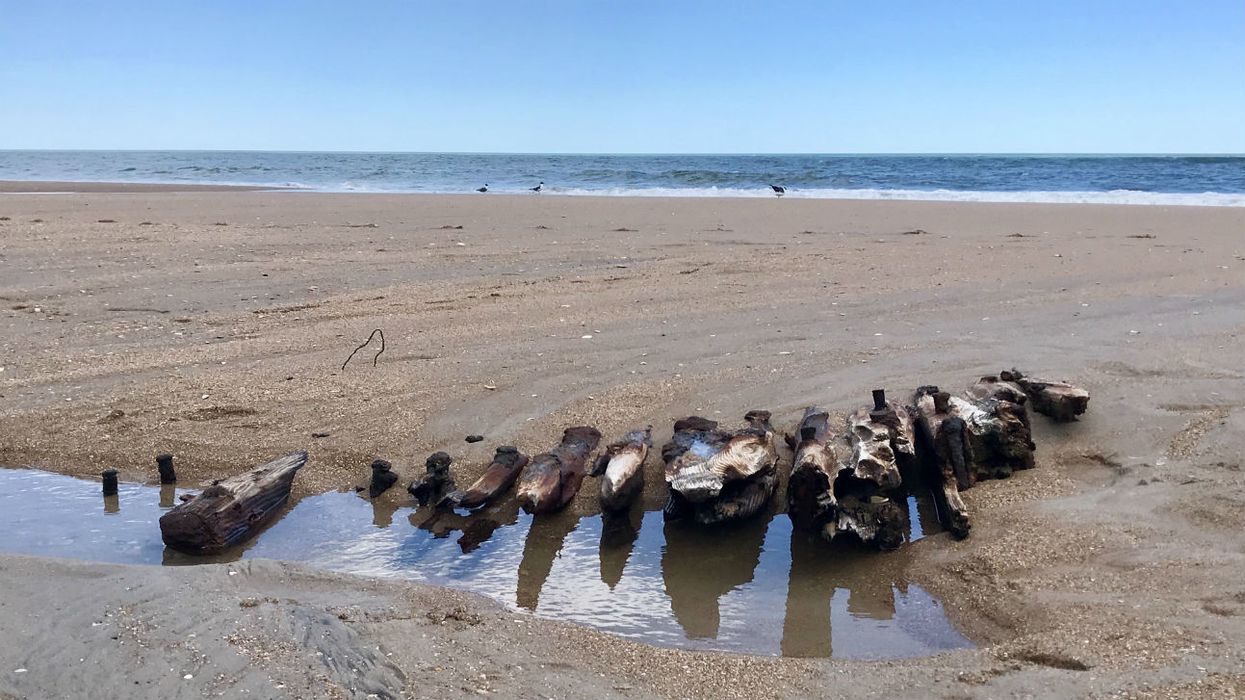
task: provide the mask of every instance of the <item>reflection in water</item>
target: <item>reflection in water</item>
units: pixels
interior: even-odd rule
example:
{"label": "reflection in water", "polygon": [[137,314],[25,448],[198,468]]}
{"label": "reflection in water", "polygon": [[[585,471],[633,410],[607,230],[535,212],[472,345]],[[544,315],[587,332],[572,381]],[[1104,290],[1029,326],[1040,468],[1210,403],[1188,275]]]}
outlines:
{"label": "reflection in water", "polygon": [[[513,498],[471,514],[398,506],[388,500],[365,500],[352,493],[329,493],[302,499],[243,549],[213,558],[188,557],[162,547],[157,521],[171,499],[167,490],[125,483],[105,511],[99,507],[99,483],[30,470],[0,470],[0,551],[131,563],[182,564],[260,557],[298,561],[320,568],[363,575],[411,579],[473,591],[543,616],[589,625],[636,640],[677,647],[802,656],[889,658],[923,655],[971,644],[948,623],[938,602],[906,578],[905,552],[882,554],[793,532],[786,515],[764,515],[745,522],[706,528],[664,522],[661,513],[636,510],[614,517],[577,517],[570,511],[537,518],[520,513]],[[909,501],[913,539],[940,531],[927,499],[922,494]]]}
{"label": "reflection in water", "polygon": [[159,507],[163,509],[168,509],[176,506],[176,498],[177,488],[175,484],[163,484],[158,488],[160,489],[159,502]]}
{"label": "reflection in water", "polygon": [[[768,517],[758,517],[739,522],[729,522],[710,527],[703,527],[672,521],[665,524],[665,543],[662,554],[662,574],[672,613],[690,638],[718,638],[720,622],[719,599],[726,594],[752,581],[759,561],[769,521]],[[730,542],[729,547],[723,547],[722,542]]]}
{"label": "reflection in water", "polygon": [[534,519],[526,537],[522,558],[519,565],[516,593],[516,602],[519,607],[533,611],[537,609],[541,592],[568,535],[578,527],[579,519],[567,510],[551,514],[539,516]]}
{"label": "reflection in water", "polygon": [[613,590],[620,582],[628,560],[631,555],[641,527],[644,513],[638,505],[626,511],[618,512],[606,512],[602,514],[601,534],[599,552],[601,581]]}
{"label": "reflection in water", "polygon": [[811,657],[828,657],[832,655],[830,605],[835,588],[824,580],[825,574],[837,564],[826,557],[816,556],[829,546],[816,534],[793,529],[790,540],[792,562],[789,572],[781,651],[784,656]]}
{"label": "reflection in water", "polygon": [[120,502],[119,495],[103,496],[103,509],[105,513],[110,514],[120,513]]}
{"label": "reflection in water", "polygon": [[373,513],[373,517],[372,521],[374,526],[381,529],[390,527],[393,523],[395,513],[398,509],[398,505],[388,499],[381,499],[377,498],[369,499],[365,498],[364,500],[371,503]]}

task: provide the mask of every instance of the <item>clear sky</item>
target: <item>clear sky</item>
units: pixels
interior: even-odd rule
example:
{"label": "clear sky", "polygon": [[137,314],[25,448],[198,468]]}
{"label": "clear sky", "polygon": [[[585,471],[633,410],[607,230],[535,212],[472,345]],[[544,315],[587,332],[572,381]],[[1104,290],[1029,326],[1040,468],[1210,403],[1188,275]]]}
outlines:
{"label": "clear sky", "polygon": [[151,148],[555,152],[1245,152],[1245,0],[856,1],[764,2],[593,1],[281,2],[274,0],[38,1],[0,0],[0,148]]}

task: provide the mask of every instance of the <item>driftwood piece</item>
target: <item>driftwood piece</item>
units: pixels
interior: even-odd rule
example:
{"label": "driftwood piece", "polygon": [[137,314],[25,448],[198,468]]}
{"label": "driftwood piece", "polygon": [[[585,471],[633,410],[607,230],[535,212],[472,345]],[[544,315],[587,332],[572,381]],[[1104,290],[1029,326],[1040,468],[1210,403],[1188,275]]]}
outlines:
{"label": "driftwood piece", "polygon": [[666,479],[671,489],[664,513],[667,520],[689,517],[700,523],[708,524],[747,517],[759,511],[771,498],[778,480],[777,467],[778,457],[768,411],[753,410],[744,415],[749,427],[734,431],[720,431],[715,421],[695,416],[676,421],[674,437],[662,449]]}
{"label": "driftwood piece", "polygon": [[609,445],[596,461],[591,475],[600,478],[600,501],[602,509],[608,511],[618,511],[628,508],[642,489],[644,480],[643,466],[652,443],[651,434],[652,427],[648,425],[645,429],[629,432],[621,439]]}
{"label": "driftwood piece", "polygon": [[578,491],[585,475],[587,458],[596,448],[602,435],[597,429],[585,425],[566,429],[559,445],[550,451],[536,456],[521,476],[518,487],[519,501],[526,512],[536,514],[551,512],[559,509],[568,504]]}
{"label": "driftwood piece", "polygon": [[449,469],[453,459],[444,452],[437,452],[427,457],[425,465],[426,473],[408,486],[408,490],[417,500],[420,506],[425,506],[431,503],[439,507],[456,487],[450,474]]}
{"label": "driftwood piece", "polygon": [[481,508],[505,493],[518,478],[523,469],[529,462],[529,457],[521,453],[515,446],[502,446],[497,448],[491,463],[482,475],[468,489],[455,491],[448,495],[446,500],[454,506],[470,509]]}
{"label": "driftwood piece", "polygon": [[378,459],[372,462],[371,467],[371,477],[368,489],[369,497],[374,498],[378,497],[394,485],[398,479],[398,475],[392,471],[392,464],[386,460]]}
{"label": "driftwood piece", "polygon": [[788,446],[795,452],[793,468],[788,481],[788,513],[795,527],[806,530],[819,530],[834,517],[836,502],[833,490],[833,482],[838,473],[838,461],[831,443],[827,413],[814,407],[807,407],[799,428],[797,436],[787,435]]}
{"label": "driftwood piece", "polygon": [[971,521],[959,491],[970,487],[974,480],[971,463],[972,451],[967,425],[963,418],[950,413],[951,396],[932,387],[921,387],[916,394],[918,435],[925,447],[923,451],[925,469],[936,485],[934,490],[941,521],[954,536],[962,539],[970,533]]}
{"label": "driftwood piece", "polygon": [[1064,381],[1039,380],[1026,377],[1017,369],[1001,372],[1001,377],[1017,384],[1032,400],[1032,405],[1034,410],[1055,420],[1063,422],[1076,420],[1076,416],[1083,414],[1086,410],[1090,396],[1086,390]]}
{"label": "driftwood piece", "polygon": [[214,554],[239,544],[251,537],[277,513],[287,500],[293,479],[299,469],[307,462],[307,452],[298,452],[267,463],[250,471],[215,483],[197,496],[165,513],[159,520],[163,541],[168,547],[190,554]]}

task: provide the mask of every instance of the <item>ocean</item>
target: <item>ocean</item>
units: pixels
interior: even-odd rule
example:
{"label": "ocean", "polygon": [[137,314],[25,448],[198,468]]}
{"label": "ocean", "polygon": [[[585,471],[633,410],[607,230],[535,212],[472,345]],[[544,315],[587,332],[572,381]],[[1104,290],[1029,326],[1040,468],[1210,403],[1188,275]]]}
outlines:
{"label": "ocean", "polygon": [[549,194],[628,196],[772,197],[771,183],[786,188],[786,197],[817,198],[1021,202],[1079,202],[1136,204],[1245,206],[1245,156],[1177,155],[583,155],[207,151],[0,151],[0,180],[95,181],[151,183],[243,184],[337,192],[471,193],[485,185],[493,193],[525,193],[542,181]]}

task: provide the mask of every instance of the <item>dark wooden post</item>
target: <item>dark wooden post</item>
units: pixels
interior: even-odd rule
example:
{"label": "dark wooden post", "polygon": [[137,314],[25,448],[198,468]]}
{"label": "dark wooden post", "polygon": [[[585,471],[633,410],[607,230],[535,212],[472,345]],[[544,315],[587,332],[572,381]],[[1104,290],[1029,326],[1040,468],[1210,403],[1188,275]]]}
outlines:
{"label": "dark wooden post", "polygon": [[108,469],[102,472],[102,490],[105,497],[118,495],[118,472],[114,469]]}
{"label": "dark wooden post", "polygon": [[392,464],[386,460],[378,459],[373,461],[371,465],[372,473],[369,489],[369,497],[375,498],[382,494],[394,484],[398,480],[398,475],[392,471]]}
{"label": "dark wooden post", "polygon": [[871,391],[874,403],[874,411],[880,411],[887,409],[885,391],[884,389],[876,389]]}
{"label": "dark wooden post", "polygon": [[156,459],[158,467],[159,475],[161,484],[175,484],[177,480],[173,464],[173,454],[164,453],[157,455]]}

